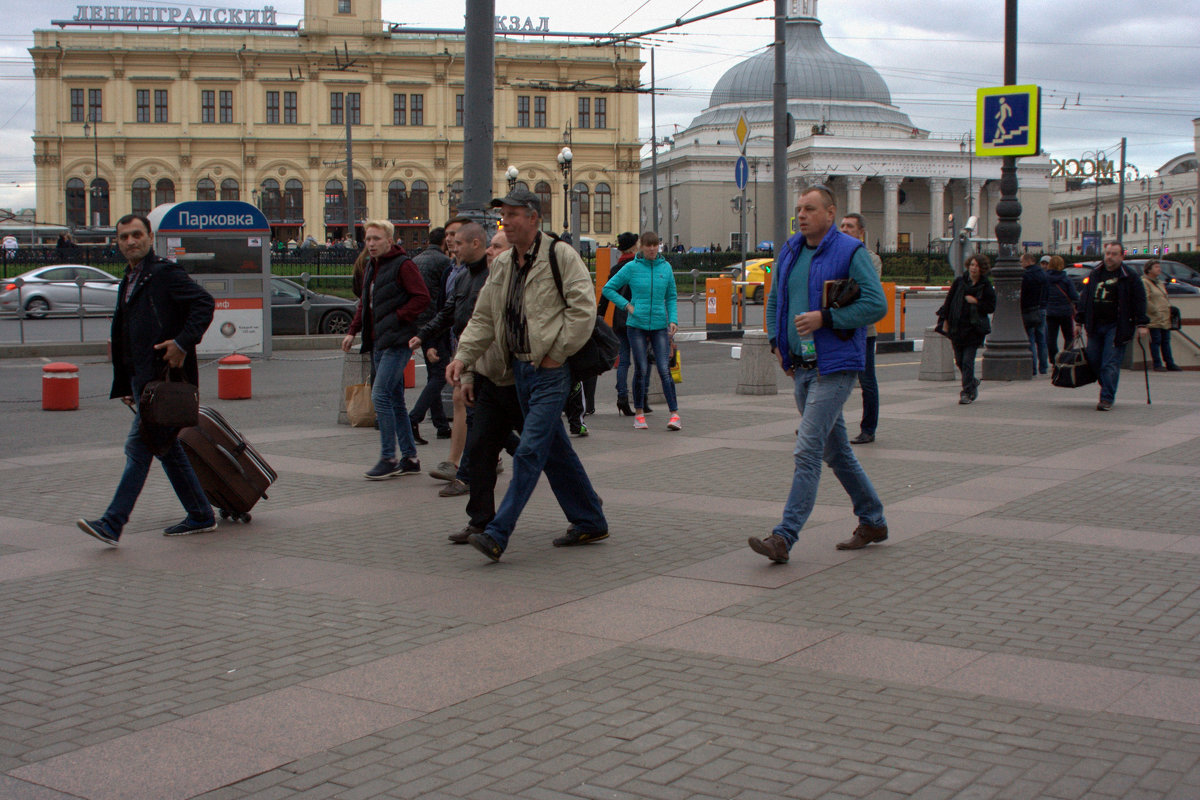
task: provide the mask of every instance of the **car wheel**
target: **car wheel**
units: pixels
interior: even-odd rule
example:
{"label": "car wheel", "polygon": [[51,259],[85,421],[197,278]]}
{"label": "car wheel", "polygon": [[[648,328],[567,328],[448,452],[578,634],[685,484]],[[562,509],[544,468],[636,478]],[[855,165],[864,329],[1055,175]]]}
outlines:
{"label": "car wheel", "polygon": [[758,304],[763,304],[764,287],[760,285],[755,287],[753,295],[753,303]]}
{"label": "car wheel", "polygon": [[321,333],[326,334],[335,334],[344,335],[348,332],[352,319],[351,315],[347,312],[343,310],[334,310],[327,313],[322,319],[320,327]]}
{"label": "car wheel", "polygon": [[50,304],[45,298],[39,297],[34,297],[27,301],[25,305],[26,315],[31,318],[44,318],[50,310]]}

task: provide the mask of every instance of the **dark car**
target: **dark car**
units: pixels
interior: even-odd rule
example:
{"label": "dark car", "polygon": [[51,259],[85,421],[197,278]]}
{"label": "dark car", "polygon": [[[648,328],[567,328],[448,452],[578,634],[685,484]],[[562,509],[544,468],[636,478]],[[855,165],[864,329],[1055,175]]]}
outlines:
{"label": "dark car", "polygon": [[[272,331],[274,335],[309,334],[346,334],[357,308],[357,301],[336,296],[314,292],[292,281],[277,277],[271,277],[271,305]],[[310,308],[305,309],[304,304],[307,299]]]}
{"label": "dark car", "polygon": [[[1101,265],[1100,260],[1081,264],[1065,268],[1064,272],[1075,285],[1078,290],[1082,292],[1085,280],[1092,270]],[[1172,276],[1166,278],[1166,287],[1168,295],[1189,295],[1200,294],[1200,286],[1194,285],[1189,282],[1182,282]],[[1142,276],[1146,258],[1137,260],[1127,260],[1123,263],[1137,274]],[[1167,265],[1170,264],[1187,270],[1191,269],[1177,262],[1160,262],[1163,266],[1164,276],[1167,276]]]}

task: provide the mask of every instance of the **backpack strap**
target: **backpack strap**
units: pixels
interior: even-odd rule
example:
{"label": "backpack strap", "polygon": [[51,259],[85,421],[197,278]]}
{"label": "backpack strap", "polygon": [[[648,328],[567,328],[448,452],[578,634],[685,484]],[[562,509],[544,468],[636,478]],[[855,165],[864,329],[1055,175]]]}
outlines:
{"label": "backpack strap", "polygon": [[550,240],[548,255],[552,275],[559,293],[565,303],[566,302],[562,279],[558,263],[556,252],[556,246],[561,240],[556,234],[543,232]]}

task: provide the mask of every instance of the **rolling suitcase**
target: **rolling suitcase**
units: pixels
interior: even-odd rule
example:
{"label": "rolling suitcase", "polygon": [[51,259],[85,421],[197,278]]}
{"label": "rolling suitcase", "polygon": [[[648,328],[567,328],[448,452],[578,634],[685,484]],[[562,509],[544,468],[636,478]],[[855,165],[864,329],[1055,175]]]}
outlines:
{"label": "rolling suitcase", "polygon": [[179,431],[179,439],[208,498],[223,519],[247,522],[251,520],[250,511],[260,498],[265,499],[267,490],[277,478],[277,474],[254,448],[217,411],[201,405],[199,412],[199,425]]}

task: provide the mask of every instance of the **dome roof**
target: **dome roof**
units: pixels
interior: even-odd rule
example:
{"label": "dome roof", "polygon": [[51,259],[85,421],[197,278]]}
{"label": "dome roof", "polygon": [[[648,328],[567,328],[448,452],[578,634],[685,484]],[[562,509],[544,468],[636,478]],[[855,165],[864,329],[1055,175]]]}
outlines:
{"label": "dome roof", "polygon": [[[913,128],[910,118],[891,104],[890,91],[882,78],[869,64],[836,51],[824,40],[818,20],[812,17],[789,18],[786,25],[786,75],[788,106],[799,124],[834,122],[850,125],[893,126],[907,131]],[[769,106],[773,97],[774,67],[774,50],[767,49],[733,66],[718,80],[711,94],[708,108],[693,121],[691,125],[722,124],[737,119],[739,107],[768,105],[768,109],[746,109],[747,118],[764,115],[769,120]]]}

